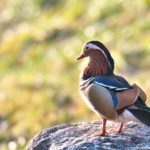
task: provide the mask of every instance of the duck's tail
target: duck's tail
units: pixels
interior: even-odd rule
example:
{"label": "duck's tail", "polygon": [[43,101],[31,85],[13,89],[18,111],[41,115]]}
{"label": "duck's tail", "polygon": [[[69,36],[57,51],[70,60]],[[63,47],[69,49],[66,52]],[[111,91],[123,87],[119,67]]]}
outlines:
{"label": "duck's tail", "polygon": [[147,125],[148,126],[150,126],[150,109],[140,97],[139,97],[136,102],[132,105],[126,108],[129,112],[131,112],[134,116],[135,117],[141,122]]}

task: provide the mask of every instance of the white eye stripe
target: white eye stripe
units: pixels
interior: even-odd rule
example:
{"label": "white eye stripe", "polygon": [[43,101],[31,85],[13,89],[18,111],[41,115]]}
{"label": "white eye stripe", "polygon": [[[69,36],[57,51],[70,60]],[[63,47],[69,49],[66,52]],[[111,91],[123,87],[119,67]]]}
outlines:
{"label": "white eye stripe", "polygon": [[92,48],[95,49],[99,49],[99,50],[101,49],[97,46],[91,43],[88,43],[84,45],[84,49],[86,49],[86,47]]}
{"label": "white eye stripe", "polygon": [[90,48],[97,49],[101,51],[105,57],[111,69],[111,65],[104,51],[99,47],[91,43],[88,43],[86,44],[82,47],[86,50],[87,50],[86,47],[90,47],[88,49]]}

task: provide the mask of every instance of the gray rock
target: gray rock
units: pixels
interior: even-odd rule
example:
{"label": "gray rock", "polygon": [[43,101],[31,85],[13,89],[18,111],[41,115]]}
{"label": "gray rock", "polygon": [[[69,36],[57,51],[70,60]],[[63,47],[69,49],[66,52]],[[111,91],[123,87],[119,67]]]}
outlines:
{"label": "gray rock", "polygon": [[[50,128],[45,129],[33,137],[29,142],[25,148],[25,150],[104,150],[102,149],[110,150],[114,149],[123,150],[150,150],[150,128],[142,124],[138,124],[133,122],[129,122],[129,123],[124,125],[123,132],[124,133],[118,134],[113,134],[102,137],[95,137],[94,134],[99,133],[101,129],[102,124],[101,121],[93,121],[89,122],[84,122],[73,125],[65,124],[66,125],[61,125]],[[107,125],[107,131],[110,132],[113,130],[117,130],[118,126],[119,127],[117,123],[108,122]]]}

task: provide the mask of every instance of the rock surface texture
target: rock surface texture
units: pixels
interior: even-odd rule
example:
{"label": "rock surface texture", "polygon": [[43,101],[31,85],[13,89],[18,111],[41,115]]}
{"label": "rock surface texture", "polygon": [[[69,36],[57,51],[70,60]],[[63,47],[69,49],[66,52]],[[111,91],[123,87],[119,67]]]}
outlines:
{"label": "rock surface texture", "polygon": [[[113,134],[102,137],[96,137],[93,135],[100,132],[102,124],[101,121],[92,121],[90,122],[84,122],[73,125],[65,124],[66,125],[61,125],[50,128],[48,128],[42,131],[33,137],[29,142],[25,148],[25,150],[104,150],[102,149],[110,150],[114,149],[123,150],[150,150],[150,127],[148,127],[142,124],[138,124],[133,122],[130,122],[124,125],[123,132],[124,133],[118,134]],[[117,123],[108,122],[107,125],[107,131],[109,132],[113,130],[117,130],[118,126],[119,127]]]}

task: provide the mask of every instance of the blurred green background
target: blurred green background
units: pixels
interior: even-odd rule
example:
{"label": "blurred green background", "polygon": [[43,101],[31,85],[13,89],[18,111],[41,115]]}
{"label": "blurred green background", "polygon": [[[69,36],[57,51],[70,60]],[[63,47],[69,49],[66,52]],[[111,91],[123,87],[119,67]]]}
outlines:
{"label": "blurred green background", "polygon": [[[76,62],[74,60],[79,54],[84,43],[90,40],[98,40],[104,43],[110,50],[112,55],[115,60],[116,73],[123,75],[132,83],[136,82],[145,90],[150,100],[150,11],[150,0],[94,0],[31,0],[0,0],[0,150],[22,150],[31,137],[43,129],[52,126],[65,123],[76,123],[78,122],[99,119],[84,103],[80,95],[78,85],[79,75],[83,65],[85,64],[87,60]],[[146,102],[150,104],[150,101]]]}

